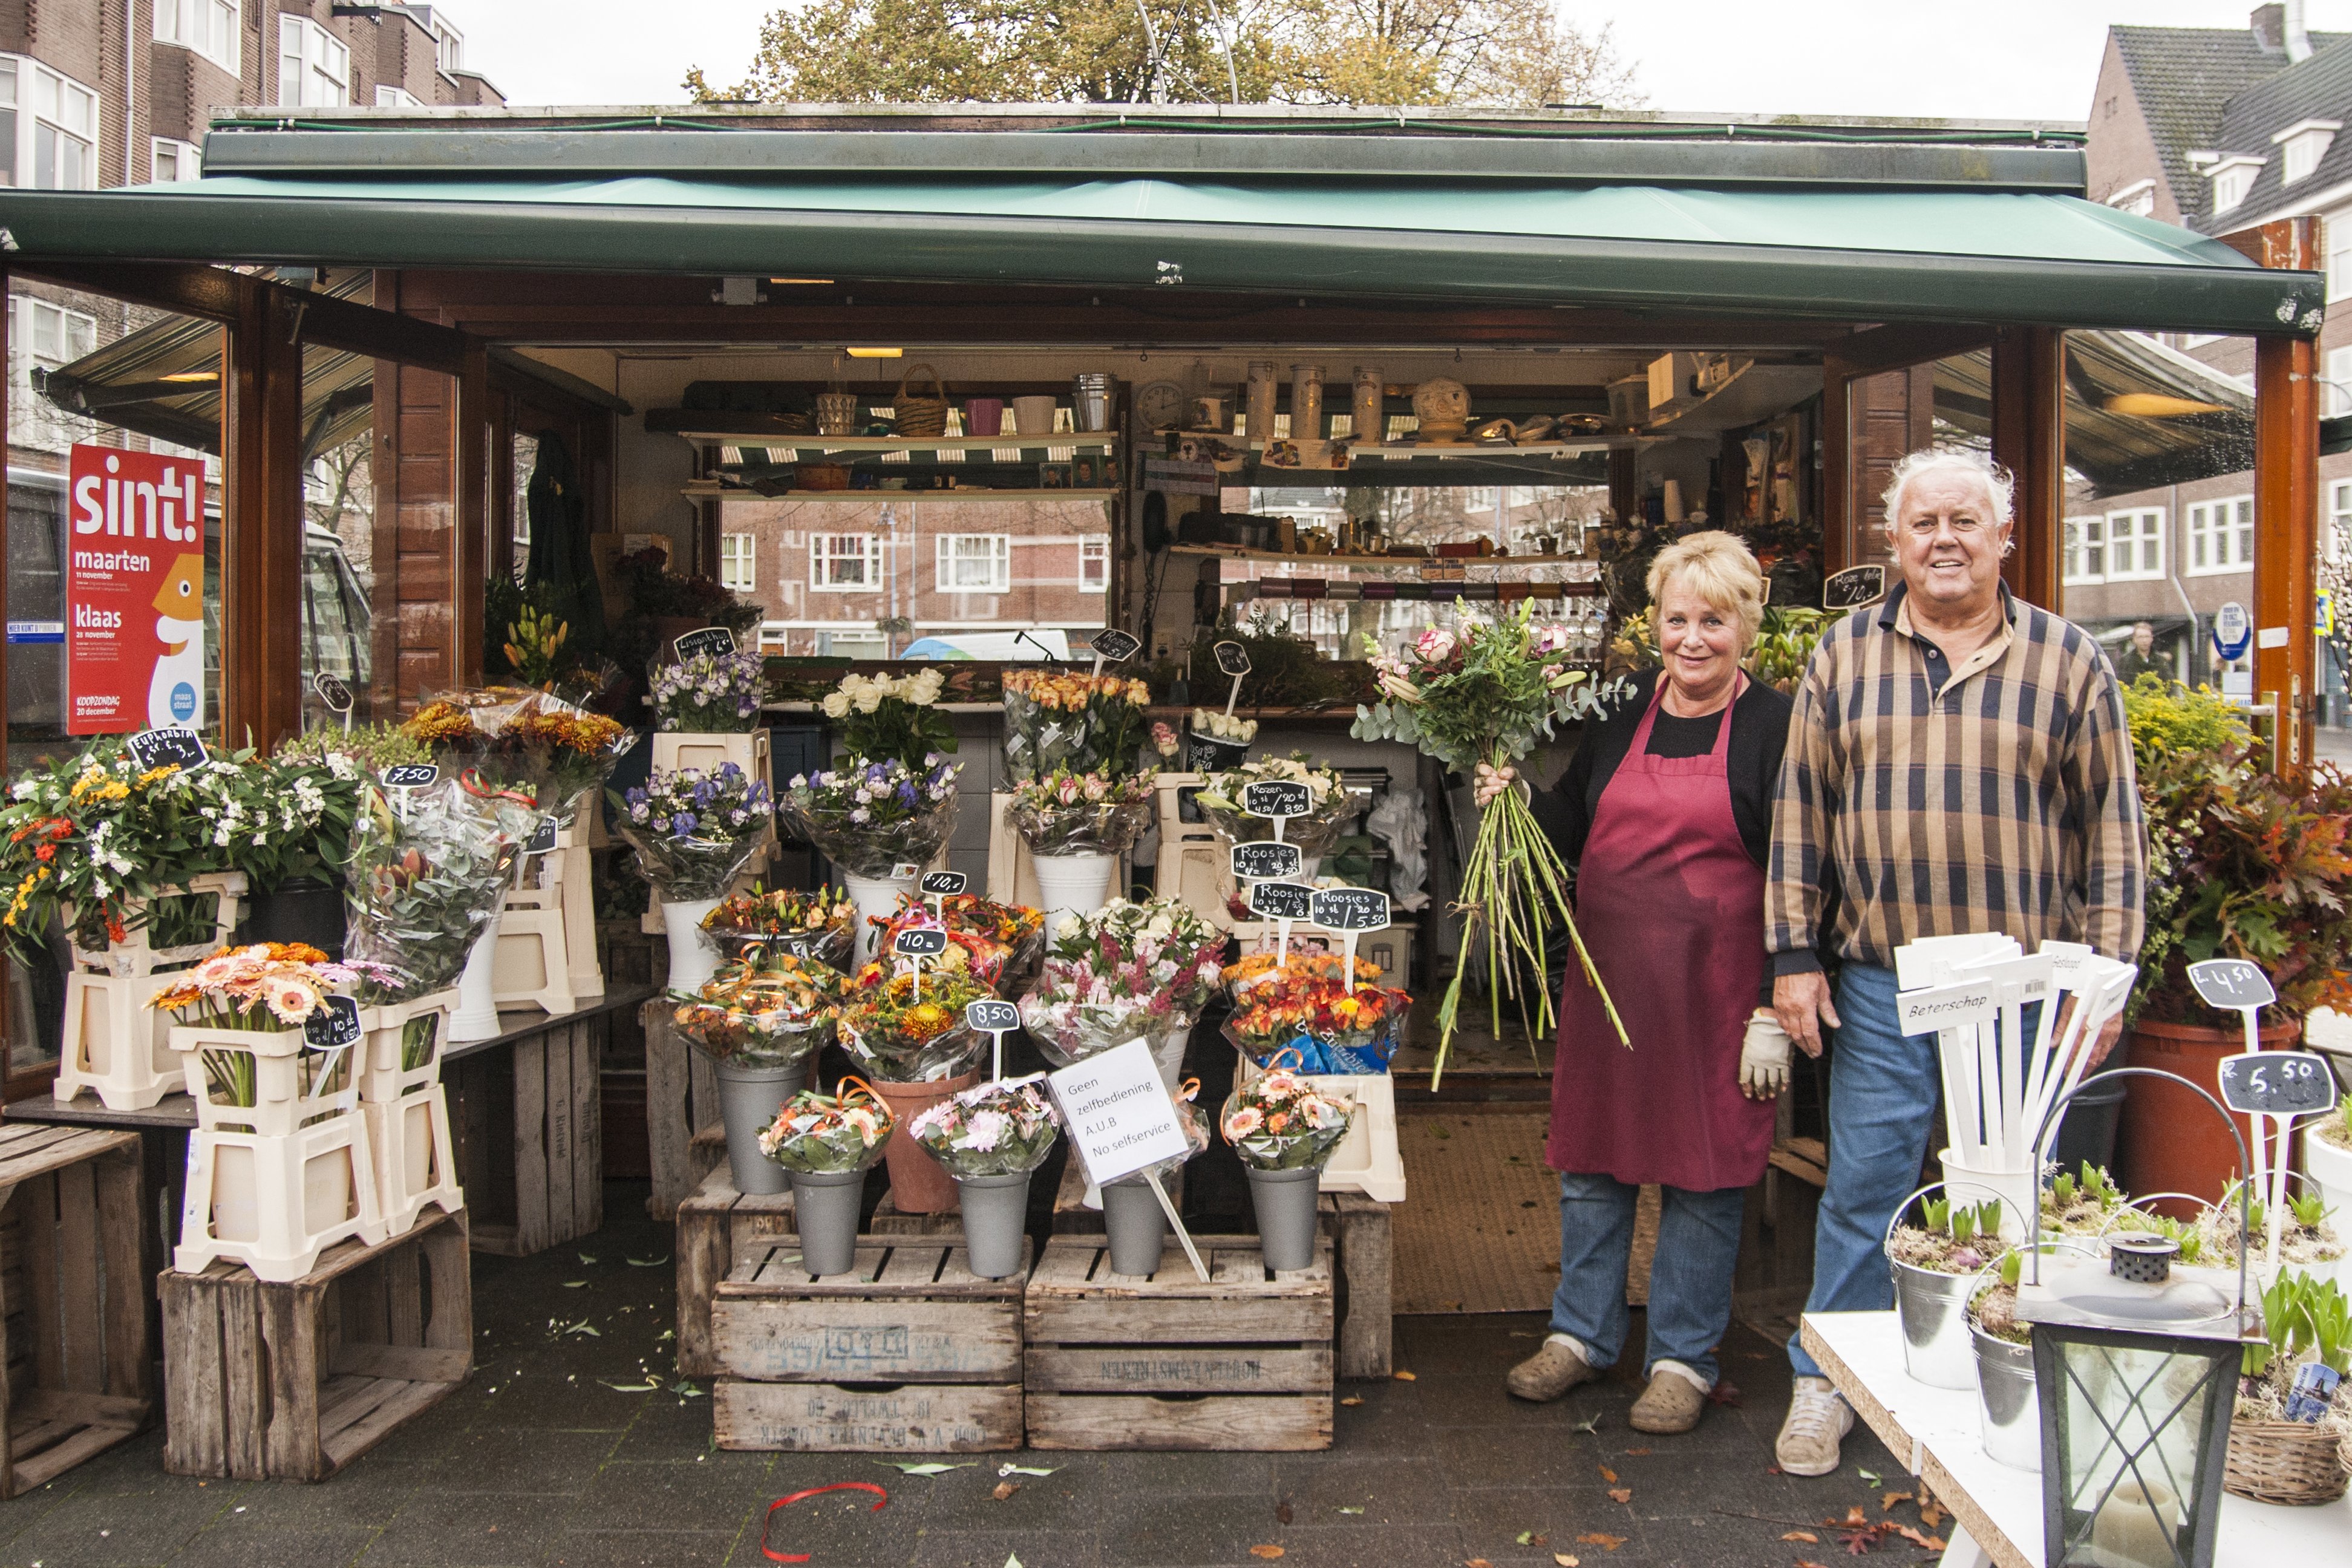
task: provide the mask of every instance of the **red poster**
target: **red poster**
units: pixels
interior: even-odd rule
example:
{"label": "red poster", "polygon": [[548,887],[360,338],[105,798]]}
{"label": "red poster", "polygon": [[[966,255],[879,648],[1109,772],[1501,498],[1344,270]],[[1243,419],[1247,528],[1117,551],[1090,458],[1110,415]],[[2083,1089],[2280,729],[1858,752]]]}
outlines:
{"label": "red poster", "polygon": [[66,582],[68,732],[78,734],[204,725],[204,460],[78,444],[71,450]]}

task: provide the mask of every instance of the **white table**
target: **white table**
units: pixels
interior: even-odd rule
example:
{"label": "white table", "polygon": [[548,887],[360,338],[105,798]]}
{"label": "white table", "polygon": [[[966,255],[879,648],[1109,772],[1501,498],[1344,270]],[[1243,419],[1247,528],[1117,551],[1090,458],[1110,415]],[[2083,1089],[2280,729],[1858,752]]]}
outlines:
{"label": "white table", "polygon": [[[1806,1313],[1800,1327],[1802,1344],[1899,1463],[1921,1477],[1989,1560],[2003,1568],[2044,1568],[2041,1478],[1991,1460],[1981,1447],[1978,1395],[1972,1391],[1940,1390],[1916,1382],[1906,1373],[1895,1312]],[[2215,1568],[2309,1568],[2352,1562],[2352,1496],[2320,1507],[2293,1508],[2263,1504],[2224,1494],[2216,1541]],[[1974,1561],[1955,1534],[1948,1568],[1961,1568]]]}

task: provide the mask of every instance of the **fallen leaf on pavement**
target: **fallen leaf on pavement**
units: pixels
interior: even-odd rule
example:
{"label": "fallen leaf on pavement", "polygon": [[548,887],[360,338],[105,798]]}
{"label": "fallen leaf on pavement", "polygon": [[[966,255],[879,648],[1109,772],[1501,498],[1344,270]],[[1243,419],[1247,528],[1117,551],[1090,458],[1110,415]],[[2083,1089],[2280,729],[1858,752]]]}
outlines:
{"label": "fallen leaf on pavement", "polygon": [[1281,1546],[1270,1544],[1258,1544],[1250,1548],[1251,1554],[1264,1560],[1272,1560],[1278,1559],[1285,1555],[1285,1550]]}
{"label": "fallen leaf on pavement", "polygon": [[1800,1559],[1795,1563],[1795,1568],[1826,1568],[1826,1565],[1807,1560]]}
{"label": "fallen leaf on pavement", "polygon": [[1554,1553],[1554,1562],[1561,1568],[1580,1568],[1580,1560],[1576,1555],[1565,1553]]}
{"label": "fallen leaf on pavement", "polygon": [[1782,1534],[1780,1539],[1786,1542],[1801,1542],[1810,1543],[1818,1543],[1819,1538],[1813,1532],[1799,1530],[1792,1530]]}
{"label": "fallen leaf on pavement", "polygon": [[1881,1484],[1882,1476],[1865,1469],[1858,1469],[1859,1478],[1871,1487],[1875,1488]]}
{"label": "fallen leaf on pavement", "polygon": [[1586,1532],[1577,1537],[1579,1543],[1601,1546],[1606,1551],[1614,1552],[1627,1538],[1599,1532]]}
{"label": "fallen leaf on pavement", "polygon": [[1912,1500],[1912,1493],[1901,1491],[1887,1491],[1881,1500],[1883,1510],[1891,1511],[1897,1503]]}
{"label": "fallen leaf on pavement", "polygon": [[1003,1568],[1024,1568],[1024,1565],[1016,1554],[1009,1554]]}
{"label": "fallen leaf on pavement", "polygon": [[1591,1434],[1597,1432],[1597,1426],[1601,1418],[1598,1413],[1584,1422],[1576,1424],[1571,1430]]}
{"label": "fallen leaf on pavement", "polygon": [[1780,1475],[1783,1473],[1780,1467],[1776,1464],[1766,1468],[1765,1473],[1769,1475]]}
{"label": "fallen leaf on pavement", "polygon": [[1920,1506],[1920,1515],[1922,1523],[1931,1530],[1938,1526],[1945,1516],[1945,1510],[1940,1504],[1929,1499],[1923,1498]]}
{"label": "fallen leaf on pavement", "polygon": [[1874,1530],[1865,1530],[1846,1533],[1842,1539],[1842,1543],[1846,1553],[1855,1556],[1867,1555],[1871,1551],[1877,1537]]}
{"label": "fallen leaf on pavement", "polygon": [[1393,1373],[1392,1377],[1394,1381],[1412,1382],[1417,1381],[1417,1374],[1410,1371],[1400,1370]]}
{"label": "fallen leaf on pavement", "polygon": [[1342,1515],[1362,1515],[1366,1510],[1361,1507],[1341,1507],[1336,1510]]}
{"label": "fallen leaf on pavement", "polygon": [[585,1279],[563,1282],[562,1288],[568,1289],[577,1289],[585,1288],[588,1283]]}
{"label": "fallen leaf on pavement", "polygon": [[1636,1447],[1624,1450],[1626,1457],[1642,1457],[1650,1455],[1653,1450],[1648,1447]]}
{"label": "fallen leaf on pavement", "polygon": [[1365,1400],[1360,1395],[1352,1395],[1341,1398],[1339,1403],[1343,1406],[1351,1407],[1363,1405]]}
{"label": "fallen leaf on pavement", "polygon": [[1482,1558],[1475,1558],[1465,1561],[1464,1568],[1494,1568],[1488,1560]]}
{"label": "fallen leaf on pavement", "polygon": [[1862,1508],[1858,1506],[1850,1506],[1847,1515],[1843,1521],[1832,1521],[1828,1522],[1844,1527],[1868,1528],[1870,1522],[1865,1516]]}
{"label": "fallen leaf on pavement", "polygon": [[974,1468],[977,1462],[967,1462],[950,1464],[932,1461],[873,1461],[880,1467],[895,1468],[908,1476],[931,1477],[961,1468]]}
{"label": "fallen leaf on pavement", "polygon": [[583,1253],[578,1255],[583,1265],[593,1265],[599,1260],[594,1257]]}
{"label": "fallen leaf on pavement", "polygon": [[1942,1538],[1924,1533],[1908,1526],[1896,1526],[1895,1533],[1927,1550],[1940,1552],[1946,1549],[1947,1543]]}
{"label": "fallen leaf on pavement", "polygon": [[1601,1465],[1596,1468],[1605,1481],[1615,1483],[1619,1479],[1615,1471],[1605,1465]]}
{"label": "fallen leaf on pavement", "polygon": [[1284,1525],[1290,1525],[1294,1520],[1294,1514],[1291,1505],[1286,1500],[1278,1504],[1276,1513],[1277,1522]]}
{"label": "fallen leaf on pavement", "polygon": [[992,1495],[994,1500],[1000,1501],[1007,1500],[1021,1489],[1020,1484],[1007,1480],[999,1482],[992,1490]]}
{"label": "fallen leaf on pavement", "polygon": [[1001,1477],[1018,1475],[1039,1477],[1050,1476],[1063,1467],[1051,1467],[1047,1468],[1027,1467],[1007,1462],[1001,1465],[996,1473]]}
{"label": "fallen leaf on pavement", "polygon": [[638,1393],[651,1392],[660,1386],[656,1382],[649,1381],[641,1384],[624,1384],[600,1379],[604,1385],[617,1392]]}
{"label": "fallen leaf on pavement", "polygon": [[1621,1504],[1629,1503],[1633,1495],[1632,1489],[1628,1488],[1612,1488],[1608,1490],[1608,1495],[1612,1500]]}
{"label": "fallen leaf on pavement", "polygon": [[646,1268],[660,1267],[669,1262],[669,1256],[666,1255],[662,1258],[652,1259],[625,1258],[626,1263],[631,1267]]}

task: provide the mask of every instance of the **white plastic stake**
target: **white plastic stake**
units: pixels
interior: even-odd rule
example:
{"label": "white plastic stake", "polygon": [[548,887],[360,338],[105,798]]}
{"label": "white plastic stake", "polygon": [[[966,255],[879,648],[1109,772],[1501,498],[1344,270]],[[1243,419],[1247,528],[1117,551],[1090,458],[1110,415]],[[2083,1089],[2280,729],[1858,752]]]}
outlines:
{"label": "white plastic stake", "polygon": [[1144,1178],[1154,1194],[1185,1252],[1199,1280],[1204,1284],[1209,1282],[1210,1277],[1193,1242],[1165,1190],[1157,1172],[1147,1172]]}
{"label": "white plastic stake", "polygon": [[1228,701],[1224,710],[1224,715],[1228,720],[1233,717],[1237,702],[1239,689],[1244,676],[1238,674],[1233,678]]}

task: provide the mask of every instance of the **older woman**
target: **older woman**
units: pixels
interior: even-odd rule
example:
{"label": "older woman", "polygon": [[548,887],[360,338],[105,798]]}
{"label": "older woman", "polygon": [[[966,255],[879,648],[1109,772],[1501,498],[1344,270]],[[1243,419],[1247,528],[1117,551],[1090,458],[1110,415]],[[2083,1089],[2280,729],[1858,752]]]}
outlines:
{"label": "older woman", "polygon": [[1631,1040],[1627,1050],[1580,966],[1570,965],[1561,1002],[1547,1164],[1560,1173],[1562,1260],[1548,1341],[1508,1375],[1510,1393],[1532,1400],[1553,1400],[1615,1363],[1626,1331],[1625,1285],[1639,1186],[1660,1183],[1664,1193],[1647,1310],[1646,1387],[1630,1415],[1637,1431],[1678,1434],[1695,1426],[1717,1374],[1714,1351],[1728,1324],[1745,1190],[1764,1170],[1774,1121],[1769,1100],[1786,1079],[1787,1039],[1769,1021],[1763,899],[1773,795],[1792,703],[1739,669],[1761,620],[1766,584],[1755,559],[1734,535],[1709,531],[1686,537],[1660,552],[1647,577],[1664,669],[1637,674],[1633,697],[1588,730],[1560,787],[1567,822],[1558,846],[1577,874],[1578,924]]}

